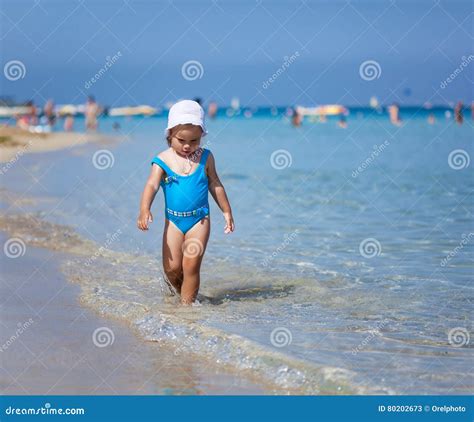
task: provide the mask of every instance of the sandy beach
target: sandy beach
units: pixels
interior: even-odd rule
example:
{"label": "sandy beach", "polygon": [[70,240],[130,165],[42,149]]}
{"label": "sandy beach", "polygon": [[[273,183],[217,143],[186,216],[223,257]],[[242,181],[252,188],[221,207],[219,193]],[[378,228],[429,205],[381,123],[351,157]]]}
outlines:
{"label": "sandy beach", "polygon": [[77,147],[89,143],[109,144],[119,141],[119,137],[97,133],[62,132],[42,133],[34,133],[16,128],[5,126],[0,126],[0,163],[7,163],[1,168],[8,168],[8,163],[14,164],[22,155],[32,153],[41,153]]}
{"label": "sandy beach", "polygon": [[[127,325],[116,320],[106,319],[80,305],[78,299],[81,288],[68,282],[61,273],[59,266],[71,255],[44,248],[37,248],[28,243],[24,255],[14,258],[1,254],[2,276],[0,280],[2,332],[3,343],[0,347],[2,366],[0,372],[0,389],[3,394],[25,395],[36,394],[41,395],[56,394],[77,395],[124,394],[128,395],[155,394],[159,395],[176,394],[264,394],[264,386],[256,381],[251,381],[225,370],[211,370],[205,360],[198,360],[196,356],[176,355],[174,348],[143,341],[132,333]],[[0,238],[2,245],[6,244],[8,237],[2,234]],[[4,221],[0,228],[5,229]]]}

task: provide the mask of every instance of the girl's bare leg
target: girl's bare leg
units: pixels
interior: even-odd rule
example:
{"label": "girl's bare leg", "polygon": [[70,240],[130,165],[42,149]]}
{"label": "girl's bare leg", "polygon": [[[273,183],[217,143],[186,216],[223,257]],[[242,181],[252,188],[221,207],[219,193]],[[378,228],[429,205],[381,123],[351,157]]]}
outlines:
{"label": "girl's bare leg", "polygon": [[184,276],[181,291],[181,300],[182,304],[190,304],[194,302],[198,293],[200,282],[200,269],[202,261],[209,237],[210,233],[210,221],[209,216],[203,219],[187,232],[182,246],[183,260],[183,274]]}
{"label": "girl's bare leg", "polygon": [[183,281],[183,250],[184,234],[172,223],[167,219],[165,219],[165,226],[163,236],[162,254],[163,258],[163,267],[166,275],[173,288],[180,294]]}

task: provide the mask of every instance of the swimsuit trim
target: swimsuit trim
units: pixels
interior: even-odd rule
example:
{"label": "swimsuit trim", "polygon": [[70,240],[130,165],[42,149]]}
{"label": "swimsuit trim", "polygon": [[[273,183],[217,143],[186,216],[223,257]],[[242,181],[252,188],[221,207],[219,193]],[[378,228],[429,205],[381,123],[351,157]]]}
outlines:
{"label": "swimsuit trim", "polygon": [[204,211],[208,210],[208,206],[203,206],[191,211],[185,211],[181,212],[172,210],[168,208],[166,208],[167,213],[177,217],[186,217],[195,216],[199,214],[203,211]]}

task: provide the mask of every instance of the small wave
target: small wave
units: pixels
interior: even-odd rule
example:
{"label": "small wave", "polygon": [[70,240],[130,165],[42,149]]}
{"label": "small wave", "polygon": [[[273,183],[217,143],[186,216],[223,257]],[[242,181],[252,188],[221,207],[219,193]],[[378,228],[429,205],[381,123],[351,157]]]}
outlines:
{"label": "small wave", "polygon": [[296,265],[302,267],[309,267],[314,268],[317,266],[314,263],[303,261],[299,262],[297,262]]}
{"label": "small wave", "polygon": [[[235,289],[232,293],[210,297],[199,296],[200,306],[190,308],[177,306],[176,301],[173,297],[163,297],[159,285],[163,280],[146,276],[136,268],[132,271],[134,282],[130,282],[129,264],[109,266],[105,263],[100,263],[93,276],[84,271],[80,261],[70,261],[63,270],[70,280],[82,284],[81,303],[93,309],[102,315],[127,321],[144,339],[163,343],[174,348],[176,356],[181,353],[196,354],[217,365],[222,365],[263,381],[279,393],[308,394],[362,394],[370,390],[364,387],[356,385],[354,372],[340,368],[325,366],[320,366],[288,356],[251,340],[210,325],[206,316],[213,312],[229,301],[248,300],[251,295],[260,300],[267,295],[286,295],[292,287],[259,288],[242,290]],[[138,299],[136,291],[140,292]]]}
{"label": "small wave", "polygon": [[226,174],[223,174],[223,179],[228,180],[245,180],[249,178],[250,177],[245,174],[230,173]]}
{"label": "small wave", "polygon": [[175,354],[186,353],[196,353],[220,364],[230,366],[240,371],[248,371],[254,376],[265,379],[282,389],[306,394],[341,393],[354,393],[358,389],[351,388],[349,382],[353,375],[349,371],[338,368],[324,367],[317,368],[276,353],[238,335],[228,334],[216,329],[202,325],[185,325],[180,321],[175,321],[170,317],[149,315],[134,322],[146,340],[170,343],[175,346]]}

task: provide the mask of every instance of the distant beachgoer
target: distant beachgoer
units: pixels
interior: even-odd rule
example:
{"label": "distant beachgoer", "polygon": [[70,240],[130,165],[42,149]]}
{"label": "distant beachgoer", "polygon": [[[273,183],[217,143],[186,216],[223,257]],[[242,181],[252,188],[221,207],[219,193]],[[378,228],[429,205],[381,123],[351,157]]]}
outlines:
{"label": "distant beachgoer", "polygon": [[85,118],[86,130],[95,131],[97,130],[98,124],[97,118],[99,114],[99,107],[95,100],[93,96],[90,96],[86,104],[85,113]]}
{"label": "distant beachgoer", "polygon": [[211,102],[208,107],[208,114],[211,119],[213,119],[216,117],[218,109],[217,103],[213,102]]}
{"label": "distant beachgoer", "polygon": [[463,104],[460,100],[456,105],[454,109],[454,117],[457,124],[462,125],[463,123]]}
{"label": "distant beachgoer", "polygon": [[302,117],[294,107],[292,117],[292,124],[294,127],[298,127],[301,126],[302,122]]}
{"label": "distant beachgoer", "polygon": [[74,123],[74,116],[71,114],[67,114],[64,123],[64,129],[66,132],[70,132],[73,131]]}
{"label": "distant beachgoer", "polygon": [[347,121],[344,115],[341,115],[339,120],[338,122],[338,126],[342,128],[347,128]]}
{"label": "distant beachgoer", "polygon": [[395,125],[397,126],[401,125],[401,120],[399,114],[399,106],[396,104],[392,104],[394,105],[389,106],[388,110],[389,114],[390,122]]}
{"label": "distant beachgoer", "polygon": [[53,127],[56,121],[56,116],[54,110],[54,104],[53,100],[49,99],[46,103],[43,109],[43,113],[46,118],[47,122],[47,124],[51,127]]}
{"label": "distant beachgoer", "polygon": [[27,120],[28,118],[28,124],[34,126],[38,125],[37,109],[33,101],[28,101],[26,105],[27,105],[28,109]]}
{"label": "distant beachgoer", "polygon": [[16,126],[21,129],[24,130],[28,130],[30,125],[29,124],[29,119],[28,115],[17,115],[16,117],[15,115],[16,121]]}
{"label": "distant beachgoer", "polygon": [[112,127],[115,131],[119,131],[121,128],[121,127],[120,123],[116,122],[114,122],[112,126]]}
{"label": "distant beachgoer", "polygon": [[434,124],[435,122],[435,117],[433,113],[430,113],[428,117],[428,123],[430,124]]}
{"label": "distant beachgoer", "polygon": [[210,223],[208,193],[209,191],[222,211],[225,221],[224,233],[228,234],[234,231],[234,222],[231,207],[224,188],[217,174],[214,157],[210,150],[200,147],[201,138],[207,134],[204,121],[204,110],[196,101],[184,100],[173,105],[169,111],[168,122],[166,133],[169,148],[157,155],[152,161],[152,168],[141,198],[140,211],[136,226],[141,230],[147,230],[153,218],[150,209],[160,185],[165,195],[165,225],[163,239],[163,265],[169,287],[180,296],[182,304],[191,305],[196,299],[200,284],[200,268],[210,233]]}

